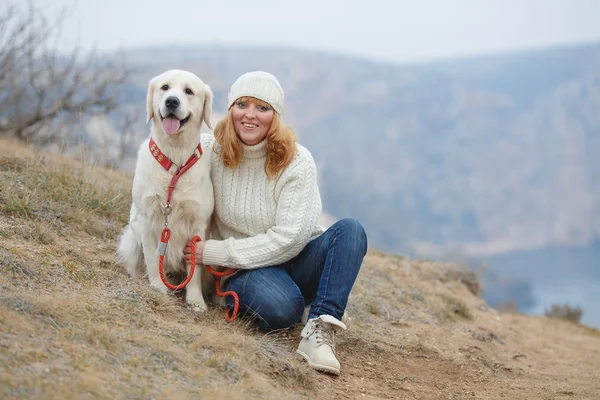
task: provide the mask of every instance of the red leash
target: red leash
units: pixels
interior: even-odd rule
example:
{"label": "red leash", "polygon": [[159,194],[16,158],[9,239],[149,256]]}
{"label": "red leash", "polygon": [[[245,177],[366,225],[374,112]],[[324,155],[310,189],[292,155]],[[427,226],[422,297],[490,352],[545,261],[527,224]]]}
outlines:
{"label": "red leash", "polygon": [[[190,271],[184,281],[177,285],[173,285],[168,282],[164,273],[164,261],[167,245],[171,235],[171,231],[168,227],[168,217],[173,210],[170,204],[176,184],[180,177],[196,163],[203,152],[200,143],[197,148],[198,152],[193,154],[182,167],[178,167],[171,180],[168,190],[167,199],[163,213],[165,217],[165,226],[161,232],[159,249],[159,274],[162,281],[169,289],[176,291],[185,288],[192,278],[195,271],[195,244],[202,239],[198,236],[194,236],[191,240],[191,260]],[[234,301],[234,305],[232,313],[230,315],[230,309],[225,309],[225,318],[227,322],[231,322],[237,317],[239,309],[239,296],[233,291],[229,291],[221,292],[220,283],[222,277],[231,275],[237,271],[236,269],[227,269],[222,272],[216,271],[209,266],[205,265],[208,271],[216,277],[216,292],[218,296],[223,297],[229,295],[233,297]],[[149,140],[149,147],[152,154],[157,161],[168,171],[173,164],[160,150],[152,138]]]}
{"label": "red leash", "polygon": [[[165,276],[164,271],[164,261],[167,243],[168,243],[171,233],[171,232],[166,226],[161,233],[161,243],[159,247],[159,274],[162,281],[170,290],[178,291],[186,287],[189,282],[193,276],[195,269],[195,262],[192,262],[190,266],[190,271],[185,280],[178,285],[173,285],[168,282]],[[195,238],[201,239],[197,236],[193,236],[192,243]],[[195,250],[194,247],[193,245],[192,249]],[[193,258],[192,261],[196,261]]]}
{"label": "red leash", "polygon": [[[209,265],[205,265],[206,269],[213,275],[216,277],[216,294],[221,297],[228,296],[232,296],[234,301],[234,306],[231,315],[229,307],[225,311],[225,318],[227,322],[231,322],[237,317],[239,309],[239,296],[233,291],[229,291],[221,292],[221,278],[224,276],[229,276],[233,274],[238,270],[234,269],[227,269],[221,272],[213,270]],[[192,239],[191,250],[191,260],[192,264],[195,263],[195,241],[199,241],[201,240],[197,235]]]}

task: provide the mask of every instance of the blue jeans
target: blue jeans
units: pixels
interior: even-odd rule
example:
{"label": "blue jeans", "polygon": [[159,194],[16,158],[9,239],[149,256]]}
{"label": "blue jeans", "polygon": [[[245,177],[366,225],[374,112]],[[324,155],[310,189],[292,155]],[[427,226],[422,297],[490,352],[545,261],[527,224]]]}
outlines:
{"label": "blue jeans", "polygon": [[[240,315],[246,315],[257,318],[260,328],[267,331],[289,327],[300,321],[306,304],[311,304],[309,318],[313,318],[326,314],[341,320],[346,307],[349,295],[354,284],[367,249],[367,238],[364,230],[360,223],[353,219],[342,219],[334,224],[324,233],[310,242],[305,247],[296,257],[281,265],[270,266],[249,270],[241,270],[227,281],[225,289],[236,291],[240,300]],[[233,299],[228,296],[226,302],[229,307],[233,307]]]}

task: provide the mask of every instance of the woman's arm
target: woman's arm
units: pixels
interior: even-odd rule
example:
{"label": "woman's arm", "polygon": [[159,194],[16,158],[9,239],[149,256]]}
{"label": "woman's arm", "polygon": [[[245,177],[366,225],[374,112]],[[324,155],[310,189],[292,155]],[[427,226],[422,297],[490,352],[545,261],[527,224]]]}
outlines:
{"label": "woman's arm", "polygon": [[202,260],[204,264],[225,266],[234,268],[249,269],[283,263],[297,255],[309,241],[314,233],[321,210],[321,200],[317,184],[316,167],[311,157],[304,156],[291,165],[281,178],[283,182],[276,211],[275,225],[262,234],[242,239],[210,240],[206,241],[202,249]]}

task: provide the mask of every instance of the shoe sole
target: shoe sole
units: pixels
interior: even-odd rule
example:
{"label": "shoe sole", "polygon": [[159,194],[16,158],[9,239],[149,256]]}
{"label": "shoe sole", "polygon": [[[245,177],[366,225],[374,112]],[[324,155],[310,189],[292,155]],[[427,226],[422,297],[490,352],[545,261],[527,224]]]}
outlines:
{"label": "shoe sole", "polygon": [[329,373],[338,376],[340,375],[340,370],[336,369],[332,367],[322,365],[314,363],[312,363],[307,355],[299,350],[296,350],[296,353],[302,356],[311,368],[312,368],[319,371]]}

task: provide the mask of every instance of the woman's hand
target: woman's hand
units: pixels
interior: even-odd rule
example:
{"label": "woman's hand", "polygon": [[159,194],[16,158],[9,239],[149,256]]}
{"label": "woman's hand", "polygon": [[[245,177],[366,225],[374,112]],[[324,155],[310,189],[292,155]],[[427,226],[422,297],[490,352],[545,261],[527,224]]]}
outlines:
{"label": "woman's hand", "polygon": [[[202,265],[203,250],[205,242],[204,241],[200,241],[195,243],[195,256],[196,266]],[[191,263],[191,240],[188,240],[184,249],[184,253],[187,266]]]}

